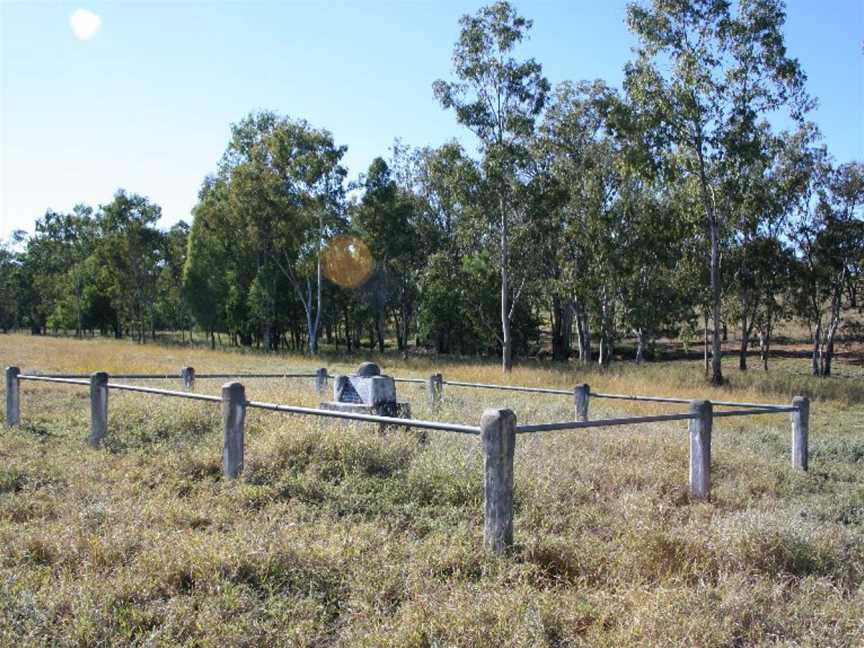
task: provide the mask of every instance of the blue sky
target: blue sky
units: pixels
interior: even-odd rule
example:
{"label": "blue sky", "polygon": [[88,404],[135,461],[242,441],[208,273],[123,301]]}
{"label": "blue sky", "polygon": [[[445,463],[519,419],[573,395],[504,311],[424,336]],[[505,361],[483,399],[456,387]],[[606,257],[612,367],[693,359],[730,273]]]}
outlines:
{"label": "blue sky", "polygon": [[[105,204],[119,186],[148,196],[163,207],[163,227],[190,216],[202,178],[213,170],[229,138],[229,125],[255,109],[271,109],[331,130],[337,142],[350,147],[345,160],[352,176],[364,171],[373,157],[386,154],[396,136],[413,146],[437,145],[454,137],[470,143],[470,136],[434,100],[430,84],[437,78],[450,78],[450,57],[460,15],[476,11],[481,2],[180,2],[106,3],[12,2],[0,0],[0,239],[16,229],[32,230],[32,222],[49,208],[69,211],[76,203]],[[789,0],[786,33],[789,52],[799,58],[821,106],[814,115],[836,160],[864,159],[864,0]],[[624,25],[624,2],[595,0],[515,2],[536,25],[521,53],[538,58],[551,82],[601,78],[618,87],[633,42]],[[77,8],[89,9],[101,18],[102,27],[90,41],[76,39],[68,19]]]}

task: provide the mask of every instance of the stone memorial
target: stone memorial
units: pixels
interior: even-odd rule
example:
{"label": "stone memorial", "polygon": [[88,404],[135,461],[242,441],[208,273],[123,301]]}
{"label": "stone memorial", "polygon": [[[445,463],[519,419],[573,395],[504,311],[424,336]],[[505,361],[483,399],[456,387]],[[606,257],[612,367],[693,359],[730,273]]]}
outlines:
{"label": "stone memorial", "polygon": [[363,362],[354,375],[337,375],[334,384],[334,400],[322,403],[320,407],[326,409],[401,418],[411,418],[410,403],[397,401],[394,378],[381,374],[380,366],[371,362]]}

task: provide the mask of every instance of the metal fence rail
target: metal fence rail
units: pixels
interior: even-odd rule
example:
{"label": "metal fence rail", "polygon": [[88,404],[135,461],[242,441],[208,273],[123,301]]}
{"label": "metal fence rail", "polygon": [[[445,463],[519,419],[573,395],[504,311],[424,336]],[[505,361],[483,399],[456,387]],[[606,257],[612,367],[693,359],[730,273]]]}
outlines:
{"label": "metal fence rail", "polygon": [[180,391],[145,387],[139,386],[114,383],[106,383],[107,388],[115,390],[149,394],[194,400],[214,402],[222,402],[222,398],[218,396],[206,395]]}
{"label": "metal fence rail", "polygon": [[240,373],[230,374],[232,373],[218,374],[215,373],[211,374],[196,374],[196,378],[211,379],[249,378],[314,378],[318,375],[315,373]]}
{"label": "metal fence rail", "polygon": [[750,415],[771,414],[787,412],[794,412],[798,411],[799,407],[793,406],[775,406],[770,409],[764,408],[758,409],[723,410],[713,413],[713,418],[721,417],[744,416]]}
{"label": "metal fence rail", "polygon": [[[639,401],[668,403],[685,404],[692,402],[692,399],[658,396],[648,396],[615,394],[601,393],[592,391],[589,396],[598,398],[618,400]],[[719,406],[727,406],[777,410],[782,411],[785,405],[740,402],[734,401],[718,401],[712,400],[712,405]]]}
{"label": "metal fence rail", "polygon": [[[259,378],[315,378],[317,373],[204,373],[195,373],[195,379]],[[123,379],[148,380],[176,380],[181,374],[111,374],[112,378]],[[42,378],[89,379],[89,374],[41,374],[27,375],[27,379]]]}
{"label": "metal fence rail", "polygon": [[86,385],[90,384],[89,376],[84,380],[68,377],[59,377],[21,374],[16,378],[19,380],[27,380],[41,382],[47,382],[67,384]]}
{"label": "metal fence rail", "polygon": [[[540,393],[573,396],[574,390],[494,384],[476,383],[446,380],[442,384],[463,387],[532,393]],[[693,399],[659,396],[647,396],[605,393],[589,391],[590,397],[618,400],[639,401],[682,404],[690,403]],[[719,406],[746,407],[751,408],[768,409],[783,411],[784,405],[730,401],[712,401],[712,405]],[[421,378],[417,380],[422,382]]]}
{"label": "metal fence rail", "polygon": [[[20,377],[23,379],[59,378],[66,379],[85,379],[89,380],[90,374],[72,374],[50,373],[39,373]],[[166,380],[173,379],[177,379],[179,374],[112,374],[112,377],[123,379],[162,379]]]}
{"label": "metal fence rail", "polygon": [[470,434],[480,434],[480,427],[425,420],[398,418],[322,409],[291,406],[253,401],[245,401],[248,407],[287,413],[345,419],[408,427],[412,427]]}
{"label": "metal fence rail", "polygon": [[649,416],[642,416],[602,419],[587,421],[573,421],[526,425],[517,425],[516,434],[525,433],[578,429],[597,427],[617,426],[656,422],[689,420],[695,418],[693,414],[682,413],[680,414],[673,414]]}
{"label": "metal fence rail", "polygon": [[535,393],[543,393],[561,395],[572,395],[574,390],[566,390],[546,388],[518,386],[494,384],[473,383],[457,381],[444,380],[443,383],[447,385],[488,389],[493,389],[505,391],[509,391]]}
{"label": "metal fence rail", "polygon": [[[181,391],[162,389],[108,382],[104,386],[110,389],[158,395],[202,401],[221,402],[222,398],[217,396],[213,396]],[[91,386],[91,380],[83,380],[37,375],[22,374],[17,377],[20,380]]]}

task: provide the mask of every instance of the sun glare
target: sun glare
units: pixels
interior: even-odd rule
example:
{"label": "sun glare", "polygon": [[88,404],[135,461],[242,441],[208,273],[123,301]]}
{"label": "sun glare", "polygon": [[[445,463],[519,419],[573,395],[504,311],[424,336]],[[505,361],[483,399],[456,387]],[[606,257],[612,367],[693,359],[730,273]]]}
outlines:
{"label": "sun glare", "polygon": [[374,270],[375,262],[367,245],[361,239],[348,235],[337,235],[330,240],[324,249],[322,256],[324,274],[332,282],[344,288],[357,288],[365,283],[369,278]]}
{"label": "sun glare", "polygon": [[97,14],[85,9],[78,9],[71,14],[69,20],[71,28],[77,39],[84,41],[89,40],[98,32],[101,27],[101,19]]}

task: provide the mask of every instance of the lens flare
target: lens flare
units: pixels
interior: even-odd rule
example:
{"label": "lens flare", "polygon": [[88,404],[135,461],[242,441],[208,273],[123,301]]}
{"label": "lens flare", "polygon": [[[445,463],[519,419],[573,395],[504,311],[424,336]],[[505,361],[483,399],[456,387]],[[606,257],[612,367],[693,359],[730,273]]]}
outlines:
{"label": "lens flare", "polygon": [[370,277],[374,269],[375,263],[368,246],[360,238],[350,235],[337,235],[328,242],[322,253],[323,271],[326,277],[332,282],[344,288],[357,288],[363,285]]}
{"label": "lens flare", "polygon": [[71,28],[76,38],[83,41],[90,40],[99,30],[101,26],[101,19],[97,14],[85,9],[79,9],[72,13],[69,19]]}

